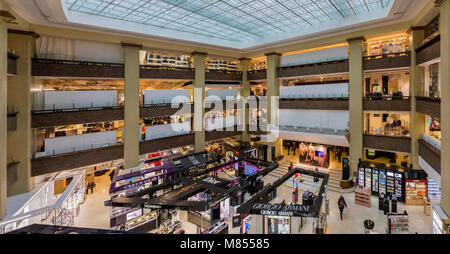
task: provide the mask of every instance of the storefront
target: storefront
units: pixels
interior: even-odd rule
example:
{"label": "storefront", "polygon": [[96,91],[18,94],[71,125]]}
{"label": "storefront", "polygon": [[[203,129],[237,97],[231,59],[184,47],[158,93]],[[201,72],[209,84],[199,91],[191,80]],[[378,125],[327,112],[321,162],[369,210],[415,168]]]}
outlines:
{"label": "storefront", "polygon": [[299,162],[305,164],[321,167],[326,168],[328,168],[329,164],[328,147],[323,145],[309,145],[304,143],[300,143],[299,148]]}
{"label": "storefront", "polygon": [[365,113],[365,121],[364,128],[365,134],[375,135],[394,136],[410,136],[409,127],[409,123],[410,119],[409,114],[400,114],[378,112],[374,113]]}

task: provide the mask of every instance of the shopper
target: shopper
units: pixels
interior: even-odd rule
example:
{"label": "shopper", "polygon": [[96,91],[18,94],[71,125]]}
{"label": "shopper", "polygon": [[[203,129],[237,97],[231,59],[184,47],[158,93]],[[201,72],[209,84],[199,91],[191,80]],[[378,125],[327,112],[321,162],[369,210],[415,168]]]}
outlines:
{"label": "shopper", "polygon": [[[319,178],[316,174],[314,177],[314,182],[319,182]],[[318,168],[315,168],[315,172],[318,173],[319,173],[319,172]]]}
{"label": "shopper", "polygon": [[344,197],[341,195],[338,201],[338,205],[340,212],[340,217],[342,221],[343,219],[343,212],[344,208],[346,208],[347,207]]}
{"label": "shopper", "polygon": [[293,163],[291,162],[289,167],[288,168],[288,172],[292,171],[294,167],[293,168]]}
{"label": "shopper", "polygon": [[86,189],[86,194],[88,194],[88,191],[91,190],[91,194],[93,194],[93,190],[95,186],[95,183],[93,182],[89,182]]}
{"label": "shopper", "polygon": [[287,147],[288,157],[290,154],[290,145],[288,141]]}

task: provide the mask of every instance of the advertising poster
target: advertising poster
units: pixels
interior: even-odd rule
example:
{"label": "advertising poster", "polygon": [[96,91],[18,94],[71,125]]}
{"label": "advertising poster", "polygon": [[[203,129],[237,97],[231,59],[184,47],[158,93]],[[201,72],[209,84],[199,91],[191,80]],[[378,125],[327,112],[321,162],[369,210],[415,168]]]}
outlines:
{"label": "advertising poster", "polygon": [[281,217],[276,217],[268,216],[268,233],[271,234],[290,234],[290,220],[289,218]]}
{"label": "advertising poster", "polygon": [[225,200],[220,202],[220,220],[221,220],[225,219],[229,217],[230,203],[230,198],[228,198]]}
{"label": "advertising poster", "polygon": [[318,145],[311,145],[303,144],[303,143],[299,145],[299,159],[300,163],[321,167],[327,168],[328,166],[328,160],[327,147]]}
{"label": "advertising poster", "polygon": [[241,233],[244,234],[248,234],[248,232],[250,228],[250,224],[251,216],[249,215],[244,215],[243,213],[242,217],[242,221],[241,225],[242,225],[241,229]]}

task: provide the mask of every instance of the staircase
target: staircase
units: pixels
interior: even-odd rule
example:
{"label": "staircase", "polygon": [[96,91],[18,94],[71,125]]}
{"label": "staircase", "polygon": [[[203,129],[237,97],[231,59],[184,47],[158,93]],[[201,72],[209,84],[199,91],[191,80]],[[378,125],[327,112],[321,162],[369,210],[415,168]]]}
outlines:
{"label": "staircase", "polygon": [[[344,193],[351,192],[355,189],[352,188],[347,190],[340,188],[340,182],[342,175],[342,169],[330,169],[318,168],[320,173],[324,173],[329,175],[328,186],[327,190],[336,192],[340,193]],[[279,179],[284,176],[288,172],[288,168],[291,162],[289,161],[285,161],[281,163],[279,167],[268,174],[266,179],[271,183]],[[313,177],[305,175],[303,175],[304,182],[300,183],[300,189],[314,191],[319,188],[321,181],[315,184]],[[300,165],[294,162],[294,167],[300,167],[311,170],[315,170],[316,167],[310,166]],[[286,182],[282,185],[293,187],[293,177]]]}

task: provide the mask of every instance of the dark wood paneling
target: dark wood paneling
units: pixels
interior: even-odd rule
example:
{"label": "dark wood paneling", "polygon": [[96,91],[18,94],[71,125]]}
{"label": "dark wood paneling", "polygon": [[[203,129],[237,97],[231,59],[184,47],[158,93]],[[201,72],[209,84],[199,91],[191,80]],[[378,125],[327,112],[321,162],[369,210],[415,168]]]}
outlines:
{"label": "dark wood paneling", "polygon": [[363,103],[364,110],[373,111],[410,111],[411,109],[411,103],[410,99],[402,99],[400,100],[365,100]]}
{"label": "dark wood paneling", "polygon": [[53,77],[81,78],[124,78],[124,67],[119,65],[110,66],[98,64],[99,65],[89,64],[79,64],[55,63],[37,62],[33,61],[32,66],[32,76]]}
{"label": "dark wood paneling", "polygon": [[268,79],[267,78],[267,71],[265,70],[260,70],[256,71],[251,71],[247,72],[247,80],[251,81],[262,80]]}
{"label": "dark wood paneling", "polygon": [[145,154],[167,149],[194,144],[195,138],[194,134],[184,134],[186,135],[181,135],[172,137],[168,137],[159,139],[144,141],[140,143],[140,154]]}
{"label": "dark wood paneling", "polygon": [[87,150],[64,154],[52,156],[43,157],[31,160],[31,175],[36,176],[67,170],[90,165],[118,159],[123,158],[123,145],[116,145],[112,146]]}
{"label": "dark wood paneling", "polygon": [[[42,128],[73,124],[80,124],[100,122],[123,120],[124,118],[124,112],[123,108],[106,108],[102,110],[87,110],[67,112],[32,112],[32,128]],[[170,105],[155,105],[151,106],[140,107],[140,118],[151,118],[161,116],[169,116],[174,114],[182,108],[174,108]],[[188,104],[192,113],[194,111],[194,104]],[[206,108],[205,112],[211,111],[215,107],[213,103],[211,108]],[[226,103],[223,102],[222,108],[226,111]],[[235,103],[235,109],[237,109],[237,105]]]}
{"label": "dark wood paneling", "polygon": [[328,62],[320,63],[303,65],[284,67],[278,68],[277,75],[278,78],[298,77],[303,76],[315,75],[330,74],[345,73],[349,72],[349,65],[348,60],[344,60],[340,61]]}
{"label": "dark wood paneling", "polygon": [[160,68],[144,66],[141,66],[140,73],[140,77],[143,79],[170,79],[189,80],[193,80],[195,76],[195,70],[191,68]]}
{"label": "dark wood paneling", "polygon": [[369,135],[365,134],[363,137],[363,142],[364,148],[374,149],[378,150],[393,151],[397,152],[410,153],[411,149],[411,137],[397,137],[389,136]]}
{"label": "dark wood paneling", "polygon": [[375,70],[390,69],[399,68],[410,67],[411,63],[411,59],[410,55],[400,55],[402,56],[388,57],[369,59],[365,58],[363,62],[364,70],[366,71],[371,70]]}
{"label": "dark wood paneling", "polygon": [[[140,118],[151,118],[160,116],[164,116],[173,115],[178,111],[182,109],[182,107],[178,108],[172,108],[172,106],[153,106],[149,107],[141,107],[140,110]],[[193,104],[189,104],[186,106],[191,107],[191,112],[193,112],[194,108]]]}
{"label": "dark wood paneling", "polygon": [[8,115],[7,120],[7,131],[15,131],[17,128],[17,116],[15,115]]}
{"label": "dark wood paneling", "polygon": [[[52,156],[48,156],[35,159],[32,160],[32,176],[36,176],[86,166],[123,158],[123,144],[118,145],[81,151]],[[140,153],[144,154],[177,147],[194,144],[194,134],[188,134],[177,136],[164,138],[140,142]]]}
{"label": "dark wood paneling", "polygon": [[32,113],[32,128],[41,128],[57,126],[73,124],[82,124],[109,121],[124,120],[124,112],[123,108],[118,108],[116,109],[92,110],[69,112],[47,113]]}
{"label": "dark wood paneling", "polygon": [[241,135],[242,132],[236,131],[228,131],[224,130],[222,131],[214,131],[206,132],[205,135],[205,139],[206,141],[210,141],[224,138],[236,136]]}
{"label": "dark wood paneling", "polygon": [[214,70],[207,70],[205,74],[205,76],[206,80],[211,81],[242,81],[242,72],[237,71],[235,72],[222,71]]}
{"label": "dark wood paneling", "polygon": [[440,174],[441,174],[441,152],[430,145],[425,141],[423,140],[419,140],[419,156],[423,159],[434,169]]}
{"label": "dark wood paneling", "polygon": [[8,53],[7,64],[7,74],[10,75],[17,75],[17,62],[18,56]]}
{"label": "dark wood paneling", "polygon": [[321,99],[280,99],[279,104],[279,109],[295,109],[316,110],[349,110],[349,105],[348,98],[338,98],[334,99],[326,98]]}
{"label": "dark wood paneling", "polygon": [[440,57],[440,36],[437,36],[422,46],[417,49],[416,50],[416,61],[418,65],[422,64],[429,61],[436,59]]}
{"label": "dark wood paneling", "polygon": [[440,119],[440,114],[441,108],[440,99],[438,98],[417,97],[416,97],[416,111],[433,117],[436,118]]}

